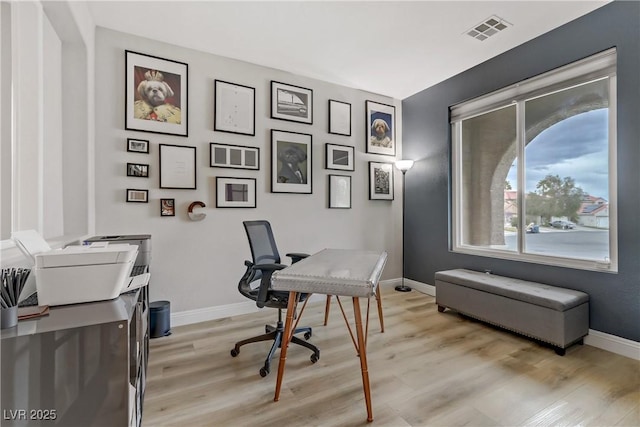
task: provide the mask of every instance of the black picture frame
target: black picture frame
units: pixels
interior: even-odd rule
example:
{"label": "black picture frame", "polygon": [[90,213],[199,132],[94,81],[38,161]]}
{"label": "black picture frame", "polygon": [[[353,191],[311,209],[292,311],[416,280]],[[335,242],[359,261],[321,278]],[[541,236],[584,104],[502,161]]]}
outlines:
{"label": "black picture frame", "polygon": [[395,156],[396,150],[396,140],[395,136],[396,132],[395,106],[380,103],[368,100],[365,101],[366,119],[366,152],[368,153]]}
{"label": "black picture frame", "polygon": [[133,163],[127,163],[126,173],[128,177],[132,177],[149,178],[149,164]]}
{"label": "black picture frame", "polygon": [[145,154],[149,154],[149,140],[144,140],[132,138],[127,138],[127,152],[141,153]]}
{"label": "black picture frame", "polygon": [[348,175],[340,175],[330,174],[328,177],[328,208],[333,209],[351,209],[352,205],[352,185],[351,187],[352,177]]}
{"label": "black picture frame", "polygon": [[224,132],[244,135],[255,136],[255,88],[234,83],[218,80],[214,80],[214,131]]}
{"label": "black picture frame", "polygon": [[197,178],[196,165],[196,147],[167,144],[159,144],[159,187],[165,189],[196,189]]}
{"label": "black picture frame", "polygon": [[130,203],[148,203],[148,190],[144,189],[126,189],[126,201]]}
{"label": "black picture frame", "polygon": [[161,198],[160,201],[160,214],[162,217],[175,216],[175,199],[173,198]]}
{"label": "black picture frame", "polygon": [[271,118],[276,119],[313,125],[313,90],[306,88],[275,81],[271,81]]}
{"label": "black picture frame", "polygon": [[[188,137],[188,64],[151,55],[125,50],[125,129],[171,135]],[[147,93],[156,94],[150,97]]]}
{"label": "black picture frame", "polygon": [[221,177],[216,177],[216,208],[256,208],[256,194],[257,180],[253,178]]}
{"label": "black picture frame", "polygon": [[325,146],[325,168],[332,170],[355,171],[355,150],[353,146],[349,146],[336,144],[326,143]]}
{"label": "black picture frame", "polygon": [[351,136],[351,119],[352,109],[350,103],[329,99],[328,102],[328,133],[338,135],[347,136]]}
{"label": "black picture frame", "polygon": [[307,134],[271,129],[271,193],[289,193],[312,194],[312,134]]}
{"label": "black picture frame", "polygon": [[210,167],[214,167],[236,169],[260,170],[260,149],[256,147],[237,145],[214,143],[210,143]]}
{"label": "black picture frame", "polygon": [[369,200],[394,200],[394,176],[393,163],[369,161]]}

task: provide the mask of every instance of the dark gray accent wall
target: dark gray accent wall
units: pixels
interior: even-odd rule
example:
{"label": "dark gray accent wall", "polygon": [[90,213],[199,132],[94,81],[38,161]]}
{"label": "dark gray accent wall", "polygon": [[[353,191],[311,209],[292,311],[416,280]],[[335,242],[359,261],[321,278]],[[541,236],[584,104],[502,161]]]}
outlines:
{"label": "dark gray accent wall", "polygon": [[[408,98],[403,101],[403,157],[418,160],[406,176],[406,202],[405,227],[406,277],[432,285],[435,271],[455,268],[488,269],[495,273],[587,292],[590,296],[590,329],[640,342],[640,1],[614,1],[582,17]],[[587,271],[454,253],[450,249],[451,210],[450,149],[451,144],[448,109],[451,105],[482,95],[616,46],[618,55],[617,84],[617,160],[618,228],[619,270],[617,274]]]}

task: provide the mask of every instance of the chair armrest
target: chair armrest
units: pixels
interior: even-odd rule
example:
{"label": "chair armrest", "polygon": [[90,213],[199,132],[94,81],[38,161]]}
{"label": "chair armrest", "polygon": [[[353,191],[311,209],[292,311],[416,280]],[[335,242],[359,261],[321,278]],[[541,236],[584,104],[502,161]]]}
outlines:
{"label": "chair armrest", "polygon": [[258,265],[253,265],[253,269],[260,270],[262,275],[257,299],[256,301],[256,305],[261,308],[265,306],[268,299],[267,296],[271,286],[271,277],[274,271],[280,270],[285,268],[288,266],[281,264],[256,264]]}
{"label": "chair armrest", "polygon": [[310,256],[309,254],[303,253],[289,253],[285,255],[291,258],[292,260],[292,264],[294,264],[303,259]]}

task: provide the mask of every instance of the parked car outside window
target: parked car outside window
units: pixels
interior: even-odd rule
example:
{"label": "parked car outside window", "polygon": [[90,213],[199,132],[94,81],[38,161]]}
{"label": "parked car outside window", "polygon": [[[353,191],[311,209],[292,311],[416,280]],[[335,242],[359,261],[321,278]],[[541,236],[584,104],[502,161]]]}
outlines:
{"label": "parked car outside window", "polygon": [[576,228],[576,224],[572,222],[568,221],[561,220],[557,220],[550,223],[550,225],[554,228],[565,229],[563,230],[570,229],[574,229]]}
{"label": "parked car outside window", "polygon": [[536,234],[534,233],[539,233],[539,225],[534,223],[530,223],[526,228],[526,233],[531,233]]}

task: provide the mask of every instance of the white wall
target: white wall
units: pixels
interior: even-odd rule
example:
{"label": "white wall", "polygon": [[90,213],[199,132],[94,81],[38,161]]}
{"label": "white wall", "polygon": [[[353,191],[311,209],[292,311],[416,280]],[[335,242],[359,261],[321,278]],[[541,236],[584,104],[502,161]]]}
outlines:
{"label": "white wall", "polygon": [[[395,201],[368,201],[368,161],[394,161],[393,157],[365,154],[365,99],[396,105],[397,141],[401,141],[401,103],[396,100],[279,71],[101,28],[96,28],[95,155],[96,234],[152,234],[151,299],[171,301],[173,313],[248,301],[237,292],[237,283],[244,271],[243,261],[250,258],[250,252],[242,224],[242,220],[267,219],[272,223],[281,255],[294,251],[312,253],[327,247],[386,250],[390,256],[382,279],[401,277],[401,240],[401,175],[395,171]],[[125,49],[187,63],[189,67],[189,137],[182,137],[125,130]],[[312,166],[313,194],[270,194],[270,129],[308,133],[313,135]],[[256,88],[256,137],[213,132],[214,78]],[[158,148],[159,143],[195,146],[197,150],[197,190],[177,190],[159,189]],[[324,170],[324,143],[351,145],[355,147],[355,172],[347,172],[352,178],[352,209],[327,209],[327,174],[344,172]],[[270,80],[313,89],[314,101],[313,125],[270,119]],[[215,209],[215,180],[216,176],[248,177],[257,178],[257,209]],[[213,168],[209,167],[209,142],[255,146],[260,148],[260,171]],[[327,134],[328,98],[352,103],[352,137]],[[150,179],[126,177],[126,162],[150,163]],[[149,204],[125,203],[126,188],[149,188]],[[190,222],[186,213],[188,205],[195,200],[205,202],[206,220]],[[150,140],[150,155],[126,152],[126,138]],[[160,217],[160,198],[176,198],[176,217]],[[397,157],[402,154],[399,143]]]}

